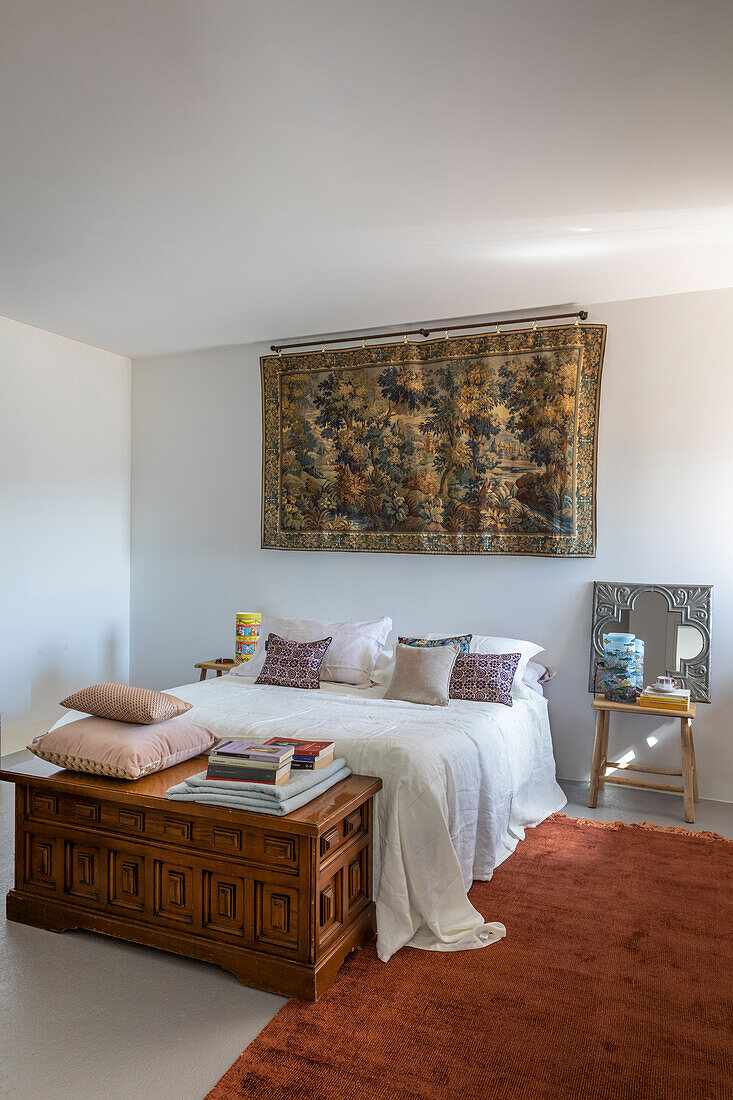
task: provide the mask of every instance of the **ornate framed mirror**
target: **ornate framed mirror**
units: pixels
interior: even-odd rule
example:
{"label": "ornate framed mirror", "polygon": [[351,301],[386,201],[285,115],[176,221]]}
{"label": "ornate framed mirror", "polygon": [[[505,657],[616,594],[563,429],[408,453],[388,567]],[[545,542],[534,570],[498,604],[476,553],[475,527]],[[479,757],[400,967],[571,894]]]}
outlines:
{"label": "ornate framed mirror", "polygon": [[653,683],[658,675],[670,675],[691,691],[691,699],[698,702],[710,702],[710,664],[712,585],[680,585],[600,582],[594,582],[589,677],[589,691],[595,694],[603,691],[604,662],[603,633],[618,631],[632,633],[645,641],[645,684]]}

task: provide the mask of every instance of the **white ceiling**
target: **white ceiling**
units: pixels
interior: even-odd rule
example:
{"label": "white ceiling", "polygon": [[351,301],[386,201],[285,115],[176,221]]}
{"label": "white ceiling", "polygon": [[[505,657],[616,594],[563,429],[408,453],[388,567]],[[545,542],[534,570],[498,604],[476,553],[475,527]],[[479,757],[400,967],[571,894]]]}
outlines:
{"label": "white ceiling", "polygon": [[190,348],[467,315],[733,286],[733,2],[725,0],[164,0],[0,0],[0,314],[133,356]]}

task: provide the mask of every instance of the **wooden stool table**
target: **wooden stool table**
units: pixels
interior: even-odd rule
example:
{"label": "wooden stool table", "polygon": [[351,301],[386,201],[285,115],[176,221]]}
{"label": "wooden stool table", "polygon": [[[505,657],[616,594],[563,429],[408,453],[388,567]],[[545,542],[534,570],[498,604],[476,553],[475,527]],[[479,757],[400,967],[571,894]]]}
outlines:
{"label": "wooden stool table", "polygon": [[200,681],[206,680],[208,670],[215,670],[217,679],[225,672],[229,673],[235,664],[234,659],[230,659],[222,658],[202,661],[195,663],[194,668],[201,670]]}
{"label": "wooden stool table", "polygon": [[[692,701],[686,710],[682,711],[669,707],[643,707],[636,703],[612,702],[600,693],[594,699],[591,705],[596,714],[595,738],[591,770],[588,806],[594,809],[597,805],[598,789],[604,789],[606,783],[652,789],[683,794],[684,802],[684,817],[686,822],[695,822],[694,804],[699,801],[697,775],[692,728],[692,723],[696,715],[696,704]],[[676,718],[680,720],[682,762],[680,771],[633,763],[623,765],[616,761],[608,760],[608,748],[610,717],[611,711],[656,717]],[[682,778],[682,785],[660,783],[623,776],[606,776],[605,771],[606,767],[621,768],[625,771],[637,772]]]}

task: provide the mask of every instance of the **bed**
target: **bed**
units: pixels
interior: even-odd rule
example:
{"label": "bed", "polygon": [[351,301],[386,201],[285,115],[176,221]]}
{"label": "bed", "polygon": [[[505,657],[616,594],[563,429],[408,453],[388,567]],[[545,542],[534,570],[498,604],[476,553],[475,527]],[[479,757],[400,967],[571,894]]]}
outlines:
{"label": "bed", "polygon": [[452,700],[446,708],[383,699],[385,687],[357,688],[323,682],[318,692],[255,684],[241,676],[228,676],[167,689],[194,706],[187,717],[204,724],[220,737],[235,737],[260,742],[274,735],[335,740],[335,750],[355,773],[378,776],[383,781],[375,822],[375,887],[379,958],[386,961],[403,946],[446,951],[483,947],[501,938],[505,931],[498,913],[481,915],[470,903],[466,894],[473,880],[490,880],[495,868],[513,852],[525,831],[565,805],[566,797],[556,781],[546,699],[525,685],[513,687],[513,706]]}

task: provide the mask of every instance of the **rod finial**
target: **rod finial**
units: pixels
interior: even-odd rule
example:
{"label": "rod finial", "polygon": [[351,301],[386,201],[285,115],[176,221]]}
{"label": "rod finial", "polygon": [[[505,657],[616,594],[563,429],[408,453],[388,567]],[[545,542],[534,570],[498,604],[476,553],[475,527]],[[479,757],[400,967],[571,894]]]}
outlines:
{"label": "rod finial", "polygon": [[587,320],[588,316],[588,311],[586,310],[580,310],[578,314],[578,318],[579,317],[581,321],[583,321]]}
{"label": "rod finial", "polygon": [[276,345],[270,345],[270,350],[273,352],[279,352],[280,348]]}

